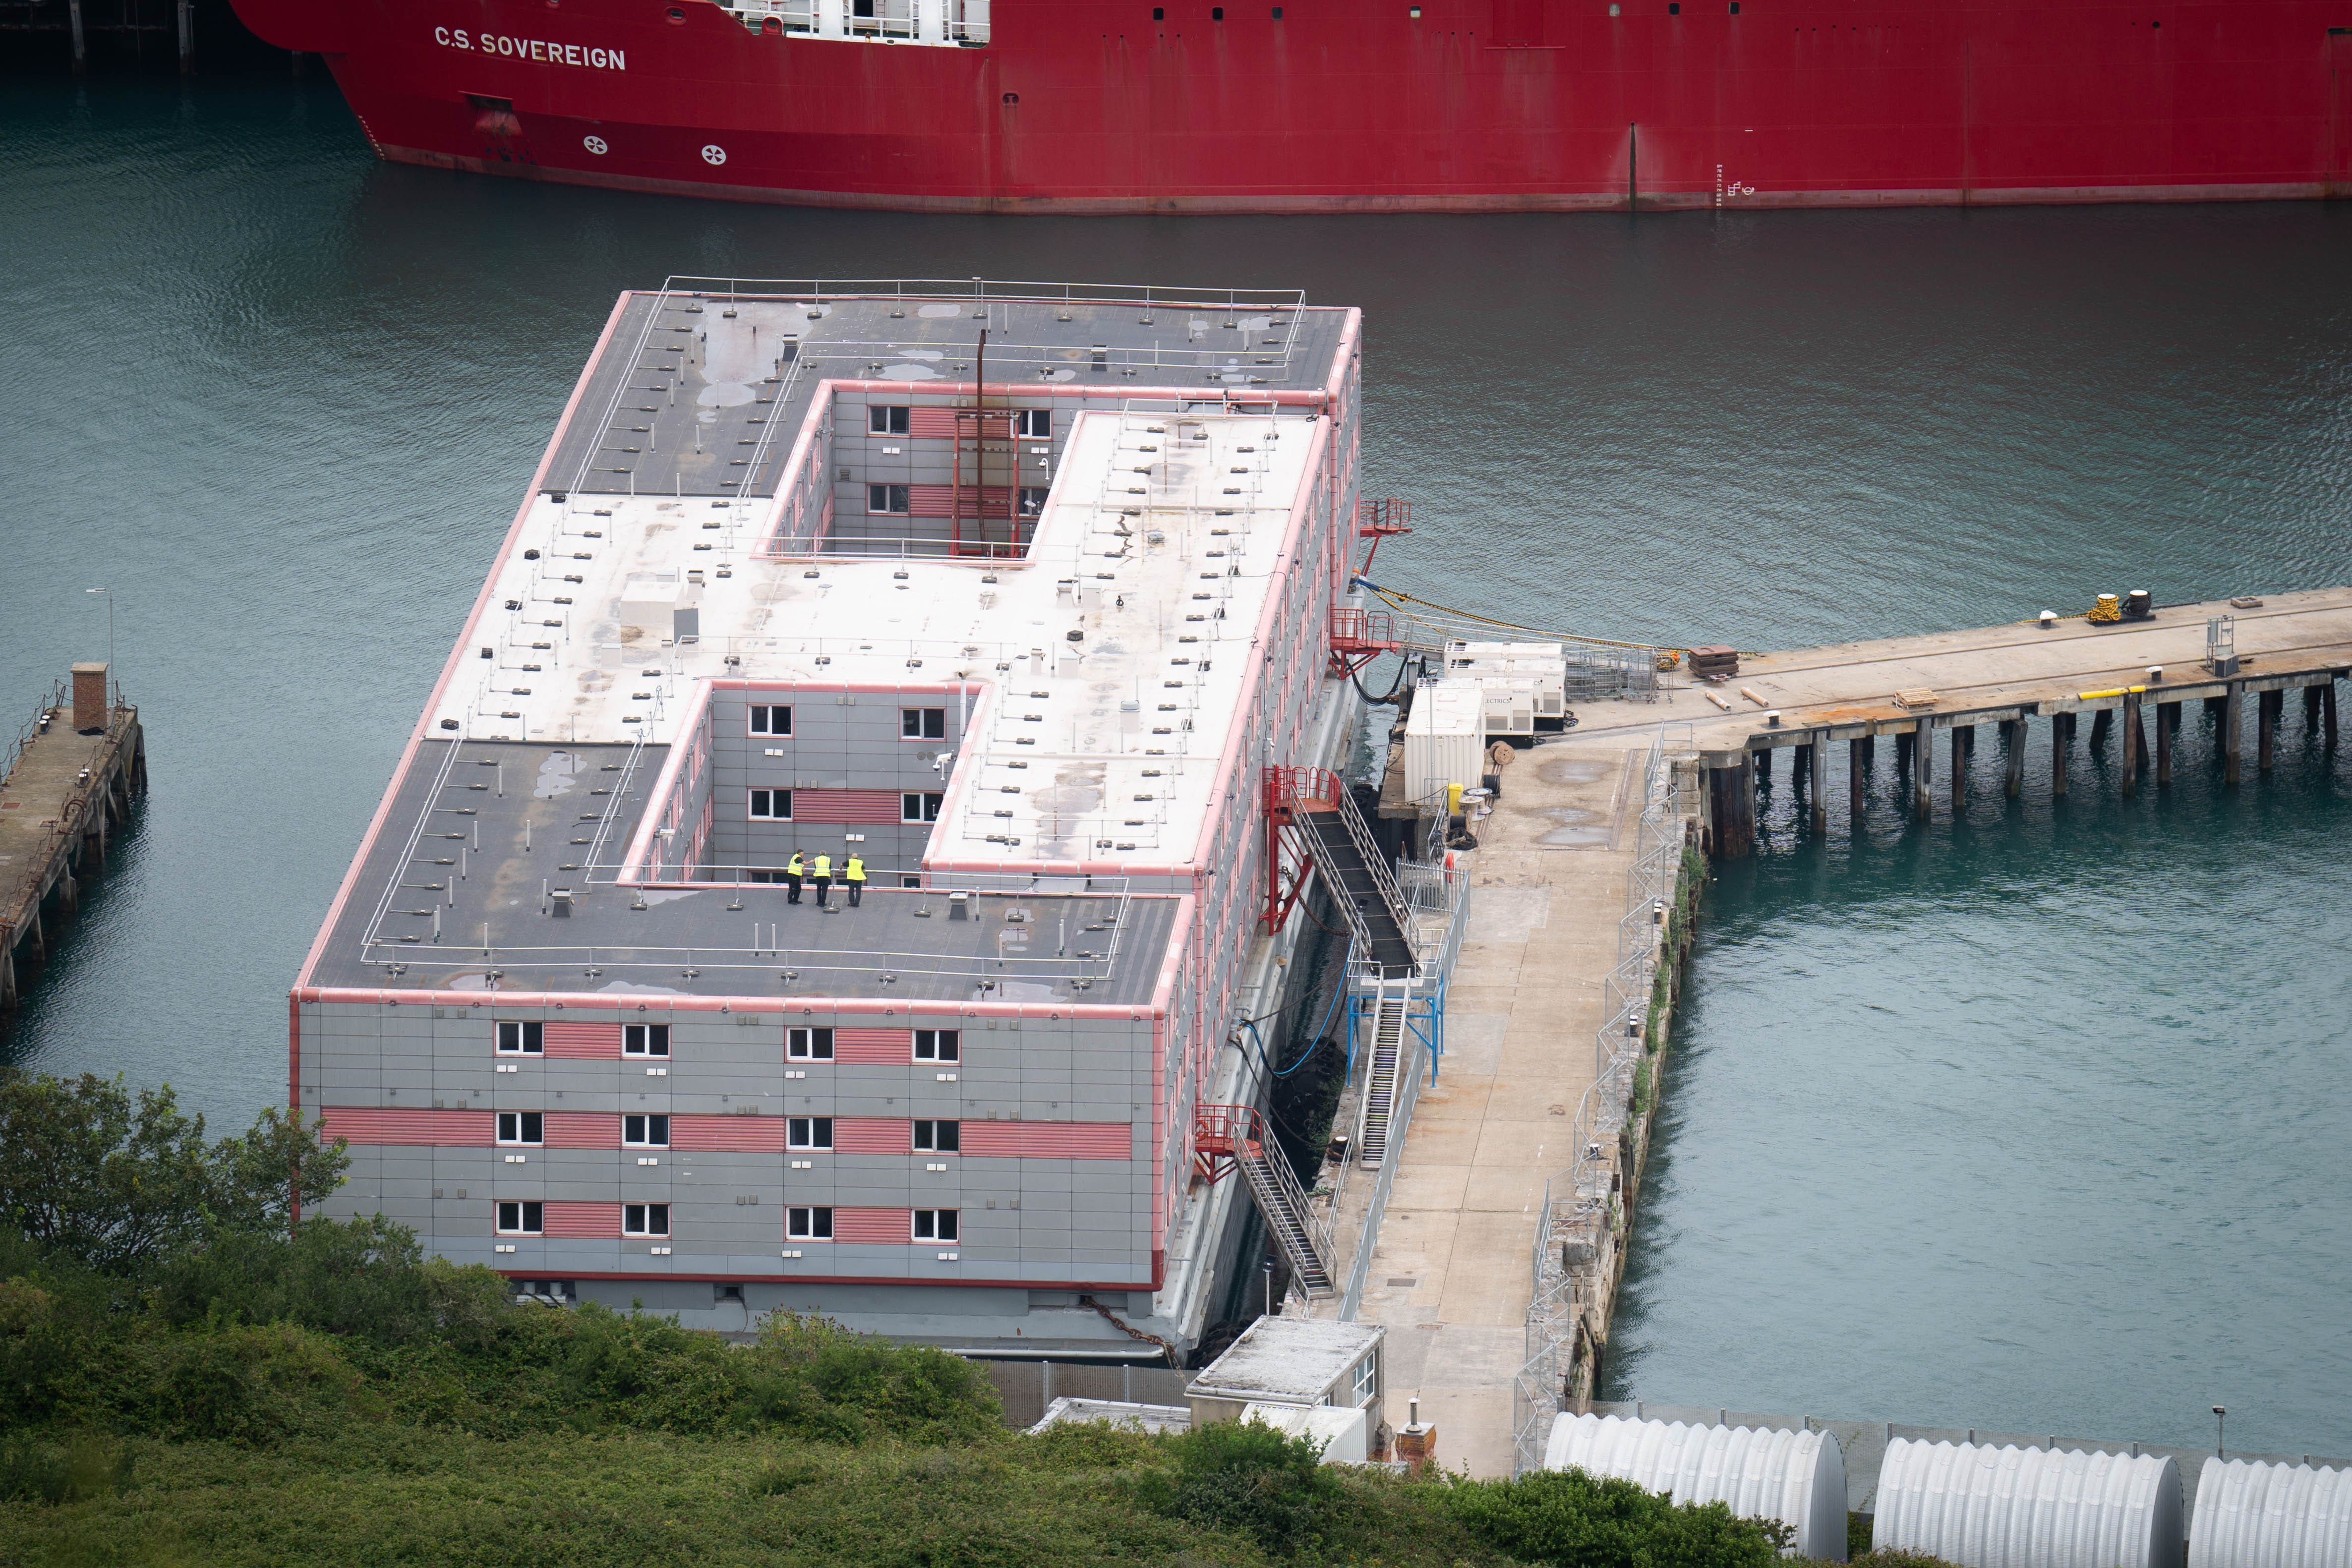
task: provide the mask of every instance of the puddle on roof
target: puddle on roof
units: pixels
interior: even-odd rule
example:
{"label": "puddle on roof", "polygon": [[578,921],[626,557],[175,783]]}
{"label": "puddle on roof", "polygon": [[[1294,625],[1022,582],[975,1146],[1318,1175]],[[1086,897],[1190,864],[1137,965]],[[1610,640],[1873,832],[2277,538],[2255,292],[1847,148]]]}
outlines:
{"label": "puddle on roof", "polygon": [[584,759],[568,752],[557,751],[550,754],[541,765],[533,793],[534,799],[554,799],[569,793],[578,787],[578,774],[588,766]]}
{"label": "puddle on roof", "polygon": [[1615,770],[1614,765],[1604,759],[1574,759],[1561,758],[1544,763],[1538,770],[1538,777],[1545,782],[1559,784],[1591,782],[1610,777]]}

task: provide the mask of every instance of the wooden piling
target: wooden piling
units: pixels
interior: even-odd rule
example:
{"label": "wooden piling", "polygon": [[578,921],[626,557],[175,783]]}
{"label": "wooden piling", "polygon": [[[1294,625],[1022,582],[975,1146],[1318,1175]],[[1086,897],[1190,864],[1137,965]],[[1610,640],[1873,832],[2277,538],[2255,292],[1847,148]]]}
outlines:
{"label": "wooden piling", "polygon": [[1916,721],[1913,752],[1913,787],[1915,821],[1925,821],[1930,820],[1932,813],[1931,783],[1933,751],[1933,717],[1923,716]]}
{"label": "wooden piling", "polygon": [[2225,784],[2234,786],[2242,781],[2242,682],[2232,681],[2226,685],[2226,694],[2221,700],[2222,705],[2221,721]]}
{"label": "wooden piling", "polygon": [[2135,692],[2127,692],[2123,698],[2122,718],[2123,735],[2123,767],[2122,793],[2127,798],[2136,795],[2145,744],[2141,720],[2141,695]]}
{"label": "wooden piling", "polygon": [[1909,729],[1895,731],[1895,761],[1899,778],[1910,769],[1916,747],[1916,737]]}
{"label": "wooden piling", "polygon": [[1754,852],[1755,823],[1755,773],[1752,755],[1744,754],[1737,766],[1708,768],[1711,812],[1714,829],[1714,850],[1719,859],[1749,858]]}
{"label": "wooden piling", "polygon": [[2322,688],[2323,746],[2332,750],[2336,745],[2337,737],[2337,718],[2336,682],[2332,677]]}
{"label": "wooden piling", "polygon": [[2023,781],[2026,741],[2028,731],[2026,721],[2021,718],[2000,721],[2007,750],[2005,760],[2004,794],[2008,799],[2020,799]]}
{"label": "wooden piling", "polygon": [[2302,687],[2302,694],[2305,721],[2305,732],[2307,736],[2315,733],[2319,727],[2320,697],[2320,687],[2315,685]]}
{"label": "wooden piling", "polygon": [[1852,828],[1858,831],[1864,823],[1865,813],[1864,785],[1869,741],[1867,737],[1857,737],[1849,740],[1849,821]]}
{"label": "wooden piling", "polygon": [[1951,792],[1956,813],[1965,798],[1968,786],[1969,767],[1972,760],[1976,730],[1974,725],[1957,725],[1951,728]]}
{"label": "wooden piling", "polygon": [[68,13],[72,69],[75,75],[82,75],[87,69],[87,49],[81,0],[68,0]]}
{"label": "wooden piling", "polygon": [[1826,736],[1820,740],[1808,744],[1801,749],[1805,752],[1811,828],[1816,835],[1826,834],[1828,828],[1828,810],[1825,798],[1826,785]]}
{"label": "wooden piling", "polygon": [[2259,692],[2257,699],[2257,770],[2265,773],[2273,769],[2275,758],[2275,737],[2284,707],[2284,691]]}
{"label": "wooden piling", "polygon": [[2090,747],[2094,752],[2100,750],[2107,741],[2112,726],[2114,716],[2113,711],[2103,707],[2095,711],[2090,739]]}
{"label": "wooden piling", "polygon": [[177,38],[180,74],[184,77],[194,75],[194,0],[177,0]]}
{"label": "wooden piling", "polygon": [[2063,798],[2067,793],[2067,762],[2075,716],[2069,712],[2052,715],[2053,755],[2053,794],[2054,798]]}
{"label": "wooden piling", "polygon": [[2156,737],[2156,781],[2160,788],[2172,784],[2173,742],[2180,723],[2182,705],[2176,701],[2157,704]]}
{"label": "wooden piling", "polygon": [[1769,747],[1753,750],[1750,755],[1758,779],[1763,782],[1769,782],[1772,777],[1773,766],[1773,749]]}

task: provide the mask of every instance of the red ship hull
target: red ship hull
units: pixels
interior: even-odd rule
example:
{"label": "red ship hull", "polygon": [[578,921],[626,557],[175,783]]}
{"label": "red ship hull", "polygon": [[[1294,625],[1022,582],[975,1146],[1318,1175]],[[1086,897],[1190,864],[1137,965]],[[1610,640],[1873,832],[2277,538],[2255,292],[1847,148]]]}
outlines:
{"label": "red ship hull", "polygon": [[1665,0],[1261,0],[1213,7],[1104,0],[1002,0],[985,47],[926,47],[754,31],[710,0],[236,0],[247,24],[277,46],[324,54],[378,153],[397,161],[628,189],[782,203],[915,210],[1070,213],[1599,210],[2305,198],[2352,194],[2352,0],[2238,0],[2226,4],[1753,0],[1689,0],[1672,15]]}

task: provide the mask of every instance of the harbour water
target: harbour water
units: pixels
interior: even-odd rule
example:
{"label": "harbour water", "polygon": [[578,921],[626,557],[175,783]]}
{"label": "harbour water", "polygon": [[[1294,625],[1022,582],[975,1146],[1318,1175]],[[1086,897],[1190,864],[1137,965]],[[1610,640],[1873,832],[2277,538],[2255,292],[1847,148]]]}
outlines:
{"label": "harbour water", "polygon": [[[11,329],[0,340],[0,706],[29,707],[70,660],[104,655],[103,585],[115,591],[117,669],[149,726],[152,792],[117,863],[1,1051],[26,1066],[169,1082],[221,1124],[283,1098],[285,992],[615,291],[670,274],[1040,278],[1291,287],[1367,309],[1367,483],[1415,502],[1416,535],[1382,548],[1382,583],[1486,614],[1601,634],[1774,648],[2015,619],[2138,586],[2168,601],[2352,580],[2352,208],[2326,206],[1583,217],[1114,220],[940,218],[728,206],[525,185],[377,164],[328,85],[0,83],[0,277]],[[2066,805],[1984,793],[1963,823],[1908,828],[1889,804],[1862,835],[1811,845],[1781,820],[1762,857],[1714,885],[1611,1376],[1613,1394],[1670,1401],[2193,1442],[2227,1403],[2233,1447],[2349,1452],[2347,1186],[2352,910],[2347,764],[2307,755],[2294,710],[2280,772],[2227,796],[2200,771],[2127,804],[2082,773]]]}

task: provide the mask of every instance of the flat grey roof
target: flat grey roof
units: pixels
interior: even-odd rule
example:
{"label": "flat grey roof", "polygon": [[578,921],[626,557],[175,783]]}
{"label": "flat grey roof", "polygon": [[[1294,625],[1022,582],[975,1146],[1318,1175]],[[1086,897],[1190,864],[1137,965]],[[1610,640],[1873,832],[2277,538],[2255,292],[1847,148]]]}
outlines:
{"label": "flat grey roof", "polygon": [[1264,1399],[1275,1402],[1311,1402],[1321,1398],[1386,1335],[1381,1324],[1283,1317],[1261,1317],[1187,1386],[1188,1396]]}
{"label": "flat grey roof", "polygon": [[1004,294],[1024,286],[989,285],[987,294],[941,298],[942,284],[905,284],[932,293],[819,294],[815,287],[849,291],[889,286],[813,285],[811,292],[774,293],[782,285],[676,280],[663,290],[628,293],[618,320],[591,366],[586,384],[544,485],[551,491],[727,497],[772,495],[818,385],[824,379],[970,382],[975,378],[979,333],[988,333],[986,370],[989,383],[1073,384],[1113,393],[1198,386],[1205,399],[1255,391],[1315,391],[1328,381],[1349,312],[1338,308],[1306,308],[1293,291],[1213,291],[1214,298],[1092,300]]}
{"label": "flat grey roof", "polygon": [[[1127,895],[1116,882],[1063,877],[938,877],[938,888],[909,890],[870,884],[861,909],[847,909],[837,887],[831,914],[817,909],[811,893],[791,906],[782,884],[622,887],[610,879],[645,808],[666,747],[428,740],[418,747],[311,976],[314,986],[478,990],[495,969],[505,989],[626,996],[816,996],[953,1001],[1149,1004],[1174,925],[1175,897]],[[1045,958],[1001,957],[996,938],[1016,911]],[[946,888],[973,887],[967,920],[952,920]],[[571,915],[554,917],[547,894],[568,885],[575,895]]]}

